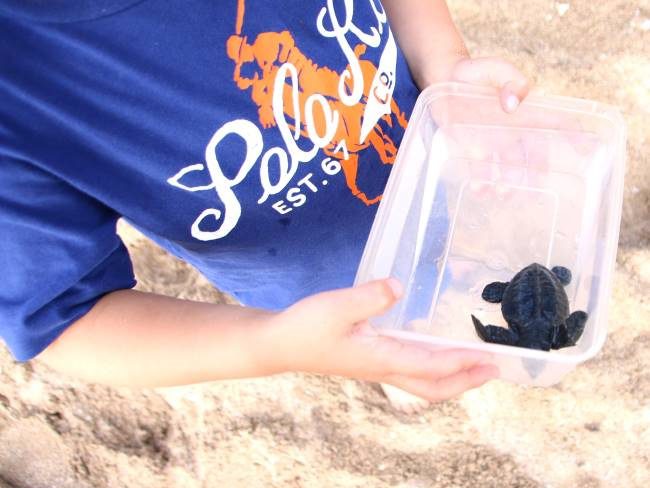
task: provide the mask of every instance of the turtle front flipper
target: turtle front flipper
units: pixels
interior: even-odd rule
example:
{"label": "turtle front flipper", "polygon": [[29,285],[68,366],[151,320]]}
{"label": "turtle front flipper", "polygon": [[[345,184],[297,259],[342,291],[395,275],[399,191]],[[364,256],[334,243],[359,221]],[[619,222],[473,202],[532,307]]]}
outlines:
{"label": "turtle front flipper", "polygon": [[513,346],[517,344],[519,336],[512,330],[492,325],[485,326],[472,314],[472,319],[476,332],[481,339],[486,342]]}
{"label": "turtle front flipper", "polygon": [[501,303],[505,290],[509,283],[505,282],[494,282],[485,286],[482,293],[482,298],[486,301],[492,303]]}
{"label": "turtle front flipper", "polygon": [[572,273],[568,268],[560,266],[556,266],[551,269],[552,274],[553,273],[563,286],[567,286],[571,282],[572,278]]}
{"label": "turtle front flipper", "polygon": [[575,346],[577,342],[583,333],[588,316],[588,314],[582,311],[576,311],[571,314],[564,323],[559,326],[557,333],[553,339],[552,346],[553,349],[559,349],[565,347]]}

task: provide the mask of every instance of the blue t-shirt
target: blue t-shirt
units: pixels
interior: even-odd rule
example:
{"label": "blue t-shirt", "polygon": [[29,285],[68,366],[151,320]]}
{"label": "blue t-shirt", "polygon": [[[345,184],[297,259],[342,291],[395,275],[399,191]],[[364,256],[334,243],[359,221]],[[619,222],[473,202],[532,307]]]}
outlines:
{"label": "blue t-shirt", "polygon": [[382,193],[418,91],[394,39],[379,1],[332,1],[70,0],[30,1],[0,0],[0,270],[0,334],[17,359],[26,361],[40,352],[106,293],[135,285],[129,254],[115,232],[116,220],[123,217],[173,254],[197,267],[214,285],[234,295],[245,305],[278,310],[311,293],[351,285]]}

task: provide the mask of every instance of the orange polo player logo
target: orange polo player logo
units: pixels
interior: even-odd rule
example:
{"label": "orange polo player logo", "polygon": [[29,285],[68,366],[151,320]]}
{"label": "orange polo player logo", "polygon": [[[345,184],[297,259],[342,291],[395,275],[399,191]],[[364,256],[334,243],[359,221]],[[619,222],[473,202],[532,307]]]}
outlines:
{"label": "orange polo player logo", "polygon": [[[362,103],[347,106],[339,97],[340,75],[329,68],[319,66],[300,51],[289,31],[260,33],[252,43],[242,33],[244,14],[244,0],[239,0],[235,32],[227,41],[227,54],[235,63],[233,79],[240,90],[249,90],[252,100],[258,108],[259,123],[265,128],[274,127],[276,123],[273,111],[273,93],[278,71],[283,64],[289,63],[296,67],[298,72],[298,103],[303,108],[309,97],[315,94],[324,96],[332,109],[341,115],[331,142],[322,149],[329,157],[334,157],[341,147],[345,147],[344,158],[341,163],[347,186],[353,194],[368,206],[381,201],[381,195],[369,197],[357,185],[357,172],[359,164],[365,164],[359,157],[359,152],[370,146],[374,148],[383,164],[393,164],[397,151],[396,144],[377,122],[362,142],[360,138],[365,107],[377,69],[370,61],[361,59],[367,49],[365,44],[355,45],[354,54],[358,58],[364,82]],[[395,102],[391,97],[390,112],[380,117],[390,128],[396,122],[404,129],[408,121]],[[291,101],[295,89],[285,81],[283,86],[284,114],[291,120],[295,120],[294,105]],[[314,119],[318,133],[323,134],[325,125],[324,114]],[[306,129],[301,126],[300,135],[308,136]],[[253,72],[252,76],[243,76],[242,66],[247,73]],[[351,90],[349,77],[345,82],[347,88]]]}

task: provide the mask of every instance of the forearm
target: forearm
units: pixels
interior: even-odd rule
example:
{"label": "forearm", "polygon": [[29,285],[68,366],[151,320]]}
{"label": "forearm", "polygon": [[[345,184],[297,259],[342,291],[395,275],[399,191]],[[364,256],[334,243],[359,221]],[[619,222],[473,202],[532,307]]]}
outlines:
{"label": "forearm", "polygon": [[448,79],[452,68],[458,60],[469,56],[463,40],[452,19],[445,0],[383,0],[383,4],[395,37],[405,55],[408,64],[412,74],[419,88],[423,89],[430,84]]}
{"label": "forearm", "polygon": [[231,305],[194,302],[130,290],[123,290],[106,295],[83,317],[66,330],[39,358],[60,372],[95,382],[133,386],[169,386],[223,379],[262,376],[278,372],[267,324],[270,312]]}

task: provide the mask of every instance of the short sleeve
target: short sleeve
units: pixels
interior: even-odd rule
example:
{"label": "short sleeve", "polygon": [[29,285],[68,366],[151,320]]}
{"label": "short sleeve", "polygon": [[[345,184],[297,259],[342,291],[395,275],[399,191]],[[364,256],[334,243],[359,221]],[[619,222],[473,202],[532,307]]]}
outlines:
{"label": "short sleeve", "polygon": [[26,361],[39,354],[71,324],[86,313],[105,294],[120,289],[131,288],[136,284],[128,252],[116,232],[117,213],[57,176],[29,163],[0,156],[0,272],[0,335],[17,360]]}

